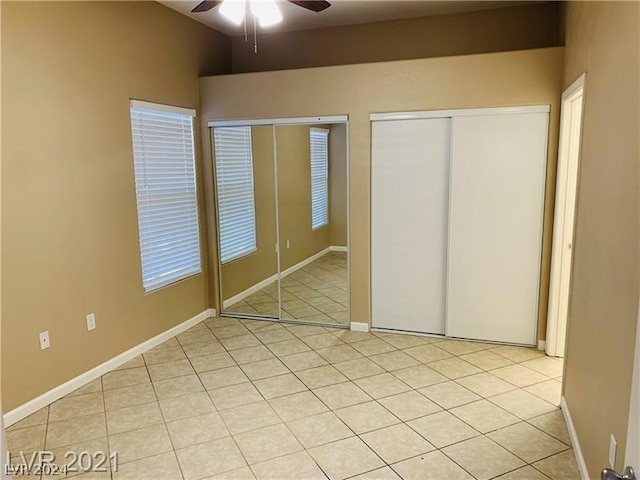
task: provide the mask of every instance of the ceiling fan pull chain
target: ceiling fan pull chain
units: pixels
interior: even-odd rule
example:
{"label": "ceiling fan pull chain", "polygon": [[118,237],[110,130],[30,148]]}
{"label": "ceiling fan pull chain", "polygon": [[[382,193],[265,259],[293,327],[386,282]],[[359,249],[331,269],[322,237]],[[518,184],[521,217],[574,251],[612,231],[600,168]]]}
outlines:
{"label": "ceiling fan pull chain", "polygon": [[257,37],[256,18],[254,14],[253,18],[254,36],[254,54],[256,54],[258,53],[257,42]]}
{"label": "ceiling fan pull chain", "polygon": [[246,43],[248,40],[247,30],[247,26],[246,13],[243,17],[243,21],[244,39]]}

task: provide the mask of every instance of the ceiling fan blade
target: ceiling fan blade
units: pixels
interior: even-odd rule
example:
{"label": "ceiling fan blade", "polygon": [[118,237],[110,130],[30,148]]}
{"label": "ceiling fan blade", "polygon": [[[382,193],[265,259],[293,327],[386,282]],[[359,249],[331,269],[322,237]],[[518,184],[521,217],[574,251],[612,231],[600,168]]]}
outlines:
{"label": "ceiling fan blade", "polygon": [[223,2],[220,0],[204,0],[191,10],[191,12],[196,13],[209,11],[218,5]]}
{"label": "ceiling fan blade", "polygon": [[331,6],[330,2],[323,0],[288,0],[289,2],[314,12],[320,12]]}

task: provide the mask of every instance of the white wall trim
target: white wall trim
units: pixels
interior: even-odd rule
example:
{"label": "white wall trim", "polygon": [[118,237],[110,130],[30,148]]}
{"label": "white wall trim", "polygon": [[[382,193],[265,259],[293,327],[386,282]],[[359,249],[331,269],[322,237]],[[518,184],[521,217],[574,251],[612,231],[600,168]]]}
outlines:
{"label": "white wall trim", "polygon": [[370,121],[386,121],[399,120],[420,119],[467,116],[509,114],[534,113],[546,113],[550,112],[550,105],[536,105],[534,106],[508,107],[465,109],[434,110],[428,111],[393,112],[387,113],[374,113],[370,114]]}
{"label": "white wall trim", "polygon": [[346,246],[330,246],[329,249],[331,251],[342,252],[346,252],[348,251],[348,247]]}
{"label": "white wall trim", "polygon": [[193,117],[197,116],[196,115],[196,110],[191,108],[182,107],[155,103],[133,99],[130,99],[130,108],[144,109],[185,115]]}
{"label": "white wall trim", "polygon": [[129,361],[141,354],[198,324],[207,318],[214,317],[216,313],[214,309],[208,309],[189,319],[149,339],[91,369],[14,409],[3,415],[4,422],[7,427],[23,419],[57,400]]}
{"label": "white wall trim", "polygon": [[[549,283],[547,326],[546,334],[547,344],[546,352],[549,356],[564,357],[566,348],[568,313],[568,305],[571,287],[571,265],[573,261],[573,249],[566,251],[567,243],[575,243],[576,217],[582,135],[582,127],[584,112],[584,101],[586,74],[584,73],[563,92],[560,109],[560,121],[556,178],[555,203],[553,221]],[[573,151],[575,137],[573,135],[575,103],[581,96],[583,99],[578,108],[582,111],[579,124],[580,132],[577,138],[577,152]],[[566,229],[570,222],[571,228],[571,239],[565,238]],[[568,211],[573,210],[573,218],[567,218]],[[569,264],[569,271],[563,271],[563,266]]]}
{"label": "white wall trim", "polygon": [[[278,274],[275,274],[228,299],[223,301],[223,308],[225,309],[229,306],[234,304],[274,282],[278,279]],[[328,247],[281,272],[281,278],[284,278],[289,275],[327,254],[334,248],[344,248],[342,247]]]}
{"label": "white wall trim", "polygon": [[537,345],[538,350],[543,351],[547,350],[546,349],[546,341],[544,340],[538,340]]}
{"label": "white wall trim", "polygon": [[348,115],[335,115],[331,116],[305,117],[266,119],[252,119],[230,120],[209,120],[207,123],[208,127],[219,127],[242,126],[271,125],[321,124],[343,123],[348,122]]}
{"label": "white wall trim", "polygon": [[223,301],[223,309],[238,302],[276,281],[279,275],[274,274],[243,291],[228,299]]}
{"label": "white wall trim", "polygon": [[350,325],[350,330],[352,331],[365,332],[369,332],[370,328],[368,323],[360,322],[351,322]]}
{"label": "white wall trim", "polygon": [[588,470],[586,464],[579,442],[569,409],[568,405],[564,396],[562,396],[560,405],[571,441],[573,448],[580,476],[582,480],[589,480]]}

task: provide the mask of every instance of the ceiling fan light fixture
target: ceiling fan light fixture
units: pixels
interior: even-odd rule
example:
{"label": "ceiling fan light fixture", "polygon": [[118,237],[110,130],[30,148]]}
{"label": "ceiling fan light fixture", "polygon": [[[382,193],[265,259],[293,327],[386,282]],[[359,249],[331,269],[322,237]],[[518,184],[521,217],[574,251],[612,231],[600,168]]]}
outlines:
{"label": "ceiling fan light fixture", "polygon": [[246,0],[224,0],[220,6],[219,10],[220,14],[236,25],[241,25],[244,19],[246,10]]}
{"label": "ceiling fan light fixture", "polygon": [[282,15],[279,8],[276,4],[275,0],[249,0],[250,8],[252,13],[258,20],[261,27],[269,27],[277,24],[282,21]]}

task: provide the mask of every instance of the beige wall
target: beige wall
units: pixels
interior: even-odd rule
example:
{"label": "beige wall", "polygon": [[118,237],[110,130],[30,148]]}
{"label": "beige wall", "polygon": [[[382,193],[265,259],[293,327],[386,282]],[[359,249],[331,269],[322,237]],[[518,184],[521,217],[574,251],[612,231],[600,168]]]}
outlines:
{"label": "beige wall", "polygon": [[[145,296],[142,289],[129,113],[129,98],[198,108],[198,74],[229,71],[228,39],[154,2],[3,2],[2,29],[2,268],[2,403],[6,412],[208,308],[207,277],[203,274]],[[50,330],[51,349],[39,350],[38,332]],[[91,332],[86,331],[85,314],[96,313],[97,329]]]}
{"label": "beige wall", "polygon": [[567,342],[564,394],[568,403],[591,478],[599,478],[599,471],[608,465],[609,435],[614,434],[618,443],[617,471],[622,471],[627,428],[639,291],[639,155],[638,134],[640,130],[639,115],[640,4],[636,2],[571,2],[567,7],[565,66],[563,83],[566,88],[583,72],[587,71],[585,95],[582,146],[580,163],[575,242]]}
{"label": "beige wall", "polygon": [[[543,278],[541,290],[540,329],[544,332],[548,285],[548,272],[557,144],[559,90],[561,84],[563,48],[551,48],[522,51],[392,62],[209,77],[201,78],[200,87],[203,129],[206,133],[206,119],[224,119],[292,117],[349,114],[349,159],[350,279],[351,321],[370,323],[370,112],[378,112],[539,104],[551,104],[544,244],[543,249]],[[323,95],[308,95],[308,92],[323,92]],[[209,169],[204,177],[211,178]]]}
{"label": "beige wall", "polygon": [[259,33],[258,40],[259,53],[255,55],[252,42],[245,42],[244,37],[233,38],[233,72],[237,73],[397,60],[448,56],[557,46],[562,45],[558,27],[559,13],[559,1],[449,15],[444,15],[284,33]]}
{"label": "beige wall", "polygon": [[329,145],[329,208],[330,230],[330,246],[347,246],[348,237],[347,232],[347,196],[348,192],[347,177],[347,124],[335,124],[330,126]]}
{"label": "beige wall", "polygon": [[[334,244],[330,242],[332,235],[340,242],[342,232],[346,232],[346,191],[339,192],[340,185],[346,190],[346,127],[342,125],[342,140],[338,126],[332,126],[332,130],[337,127],[337,139],[329,154],[329,163],[333,166],[333,155],[336,159],[335,169],[330,175],[330,182],[335,182],[336,198],[333,202],[334,190],[330,190],[330,224],[315,230],[311,228],[310,142],[309,135],[310,125],[275,126],[278,164],[278,198],[281,251],[281,272]],[[252,127],[253,158],[256,213],[257,252],[222,265],[222,279],[223,299],[227,300],[277,273],[277,259],[275,251],[276,235],[275,187],[273,131],[271,126]],[[331,213],[335,213],[335,224]],[[346,241],[335,245],[346,245]]]}
{"label": "beige wall", "polygon": [[[256,226],[256,242],[257,250],[250,254],[222,265],[222,293],[225,300],[270,277],[277,274],[277,258],[275,250],[276,238],[276,221],[274,153],[273,130],[272,126],[253,126],[252,131],[252,145]],[[211,259],[217,258],[212,254]]]}

